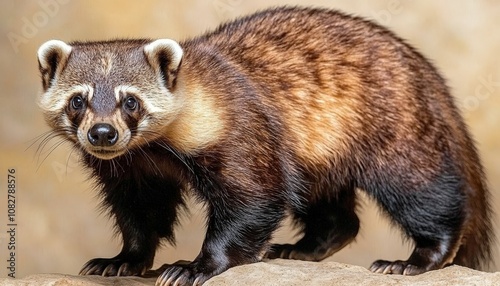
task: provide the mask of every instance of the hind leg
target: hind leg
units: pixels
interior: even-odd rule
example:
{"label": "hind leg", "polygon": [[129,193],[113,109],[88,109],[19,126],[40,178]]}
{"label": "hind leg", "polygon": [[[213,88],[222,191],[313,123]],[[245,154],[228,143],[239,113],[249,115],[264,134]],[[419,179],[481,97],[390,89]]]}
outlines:
{"label": "hind leg", "polygon": [[429,271],[439,269],[447,265],[452,263],[453,255],[454,251],[448,242],[442,241],[435,241],[417,240],[415,248],[408,260],[398,260],[394,261],[380,260],[375,261],[369,268],[372,272],[384,274],[392,274],[415,275]]}
{"label": "hind leg", "polygon": [[400,186],[396,188],[387,187],[384,192],[376,192],[375,197],[392,219],[400,225],[407,235],[415,241],[415,247],[410,257],[406,260],[389,261],[383,260],[377,260],[371,265],[370,270],[377,273],[414,275],[441,268],[452,263],[462,241],[461,230],[465,218],[464,209],[464,197],[460,189],[460,181],[454,181],[453,176],[447,176],[445,182],[435,182],[428,184],[423,188],[405,190]]}
{"label": "hind leg", "polygon": [[338,197],[334,198],[322,198],[312,203],[307,207],[306,212],[298,212],[294,213],[294,217],[303,225],[303,237],[295,244],[278,244],[272,245],[265,257],[272,259],[278,258],[316,261],[320,261],[332,255],[354,240],[359,230],[359,220],[354,211],[355,207],[355,194],[353,189],[349,189],[338,192]]}

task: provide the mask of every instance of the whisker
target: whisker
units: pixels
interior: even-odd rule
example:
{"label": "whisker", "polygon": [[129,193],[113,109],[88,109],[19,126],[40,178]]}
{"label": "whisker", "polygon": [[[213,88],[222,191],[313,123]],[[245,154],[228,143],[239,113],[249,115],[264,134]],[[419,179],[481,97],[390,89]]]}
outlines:
{"label": "whisker", "polygon": [[46,141],[50,141],[52,138],[57,137],[57,133],[53,131],[48,131],[50,132],[46,132],[36,137],[36,139],[32,139],[33,143],[32,143],[24,150],[26,151],[37,143],[38,143],[37,148],[35,151],[37,154],[38,152],[43,145],[44,147]]}
{"label": "whisker", "polygon": [[158,145],[171,153],[177,158],[187,167],[190,172],[194,174],[194,170],[191,167],[186,161],[186,159],[175,150],[166,143],[162,141],[160,141],[155,143],[159,144]]}
{"label": "whisker", "polygon": [[[56,133],[50,133],[42,139],[37,148],[35,152],[38,156],[37,158],[37,162],[39,161],[41,156],[42,156],[47,145],[52,139],[59,138],[58,134]],[[61,139],[59,140],[65,141],[65,139]]]}
{"label": "whisker", "polygon": [[68,157],[66,161],[66,173],[68,172],[68,168],[69,162],[71,158],[71,157],[75,151],[79,150],[79,148],[74,147],[73,149],[72,147]]}
{"label": "whisker", "polygon": [[61,140],[53,145],[47,154],[39,164],[36,170],[37,172],[41,166],[50,155],[51,154],[60,146],[66,142],[66,140],[62,139]]}
{"label": "whisker", "polygon": [[32,142],[32,143],[28,145],[26,149],[23,151],[26,151],[32,147],[38,142],[44,138],[45,138],[51,134],[55,132],[51,130],[49,130],[31,139],[24,143],[27,144],[30,142]]}
{"label": "whisker", "polygon": [[94,163],[97,159],[98,163],[98,171],[99,175],[101,173],[102,165],[103,160],[97,158],[93,156],[91,156],[92,165],[96,164]]}
{"label": "whisker", "polygon": [[112,159],[110,161],[109,159],[112,168],[111,169],[111,173],[112,177],[119,177],[120,171],[119,173],[119,168],[123,171],[121,172],[125,172],[124,168],[123,167],[118,160]]}
{"label": "whisker", "polygon": [[[68,133],[75,132],[73,131],[77,128],[74,126],[70,127],[58,128],[45,132],[37,136],[29,141],[27,142],[32,142],[25,150],[25,151],[31,148],[38,143],[38,145],[35,151],[35,157],[37,166],[38,164],[37,171],[43,163],[52,152],[64,142],[68,141],[64,135]],[[62,138],[57,142],[49,148],[48,154],[42,159],[41,159],[45,152],[46,147],[52,139],[60,137]]]}
{"label": "whisker", "polygon": [[[194,170],[191,167],[186,160],[185,156],[182,155],[162,140],[155,140],[154,142],[159,146],[168,151],[172,154],[187,167],[190,172],[194,174]],[[161,134],[153,131],[145,130],[141,130],[141,133],[145,135],[151,135],[155,137],[161,138]],[[146,144],[150,145],[150,140],[146,140]]]}
{"label": "whisker", "polygon": [[163,176],[163,175],[160,169],[156,163],[142,147],[140,147],[138,148],[141,153],[148,162],[150,166],[154,169],[154,173],[157,174],[161,175],[159,176]]}
{"label": "whisker", "polygon": [[127,147],[126,152],[126,154],[125,152],[123,156],[125,159],[127,167],[128,166],[132,165],[131,164],[131,152]]}

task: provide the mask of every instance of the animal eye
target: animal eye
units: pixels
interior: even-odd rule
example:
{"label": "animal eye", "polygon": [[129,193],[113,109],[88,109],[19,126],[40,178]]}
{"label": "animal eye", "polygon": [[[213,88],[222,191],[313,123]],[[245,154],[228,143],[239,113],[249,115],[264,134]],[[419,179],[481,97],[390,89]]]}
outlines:
{"label": "animal eye", "polygon": [[84,103],[83,99],[81,95],[76,95],[72,97],[71,102],[71,106],[74,110],[78,110],[82,108],[84,104]]}
{"label": "animal eye", "polygon": [[124,103],[124,107],[129,110],[132,111],[136,110],[138,107],[138,103],[136,99],[134,97],[130,96],[128,97],[127,97]]}

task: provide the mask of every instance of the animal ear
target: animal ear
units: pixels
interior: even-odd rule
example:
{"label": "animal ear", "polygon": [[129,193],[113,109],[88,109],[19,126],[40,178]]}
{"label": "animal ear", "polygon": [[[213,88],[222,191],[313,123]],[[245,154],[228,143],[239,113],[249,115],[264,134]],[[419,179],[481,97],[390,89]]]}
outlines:
{"label": "animal ear", "polygon": [[167,88],[171,89],[175,86],[176,78],[183,55],[183,51],[179,44],[176,41],[168,39],[159,39],[147,44],[144,48],[144,52],[150,64],[153,68],[162,78]]}
{"label": "animal ear", "polygon": [[43,88],[45,92],[53,83],[53,81],[57,73],[65,64],[71,52],[72,48],[67,44],[59,40],[50,40],[41,45],[37,53],[40,72],[41,72]]}

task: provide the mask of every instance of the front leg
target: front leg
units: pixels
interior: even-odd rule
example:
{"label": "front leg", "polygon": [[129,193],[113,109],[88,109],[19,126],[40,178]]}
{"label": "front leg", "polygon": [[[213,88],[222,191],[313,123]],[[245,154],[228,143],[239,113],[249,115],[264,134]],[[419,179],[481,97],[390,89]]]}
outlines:
{"label": "front leg", "polygon": [[82,275],[123,276],[142,275],[152,267],[155,252],[159,239],[155,232],[141,215],[139,210],[128,207],[125,209],[124,202],[115,202],[111,207],[111,211],[115,217],[117,225],[122,235],[123,241],[122,251],[116,256],[112,258],[96,258],[89,261],[83,266],[79,274]]}
{"label": "front leg", "polygon": [[79,274],[84,275],[120,276],[125,276],[144,275],[152,266],[156,248],[158,243],[158,238],[152,233],[133,226],[129,226],[125,229],[122,229],[124,240],[122,251],[116,256],[112,258],[96,258],[89,261],[83,266]]}
{"label": "front leg", "polygon": [[156,286],[177,285],[200,285],[212,277],[221,273],[231,267],[260,261],[273,232],[278,226],[284,215],[284,211],[280,204],[274,204],[269,201],[255,199],[244,203],[235,201],[217,204],[212,201],[209,210],[209,222],[205,239],[200,253],[192,263],[178,263],[167,267],[157,280]]}
{"label": "front leg", "polygon": [[152,177],[121,178],[119,185],[104,185],[103,189],[105,206],[109,207],[111,215],[115,218],[117,227],[121,234],[123,239],[122,251],[116,256],[112,258],[99,258],[93,259],[86,263],[80,272],[81,275],[124,276],[143,275],[152,267],[156,249],[161,238],[165,238],[170,241],[174,242],[173,227],[176,221],[178,207],[184,204],[179,189],[176,183]]}

